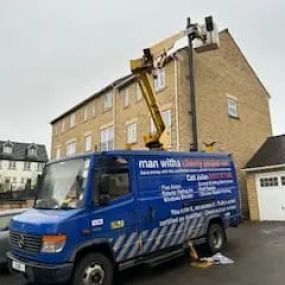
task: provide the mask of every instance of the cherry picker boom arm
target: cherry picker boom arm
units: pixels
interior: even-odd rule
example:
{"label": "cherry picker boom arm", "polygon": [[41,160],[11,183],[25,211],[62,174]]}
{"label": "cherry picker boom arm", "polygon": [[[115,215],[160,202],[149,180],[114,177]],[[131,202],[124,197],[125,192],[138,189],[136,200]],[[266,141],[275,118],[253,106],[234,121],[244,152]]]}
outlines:
{"label": "cherry picker boom arm", "polygon": [[130,61],[131,72],[136,76],[143,96],[156,128],[156,134],[148,134],[144,136],[145,145],[149,148],[168,148],[169,142],[169,135],[167,134],[166,127],[161,114],[152,84],[151,76],[156,76],[156,71],[164,66],[167,54],[174,46],[176,42],[186,36],[190,36],[190,40],[199,39],[205,41],[207,37],[206,29],[196,24],[192,24],[189,28],[171,36],[151,47],[143,50],[143,57],[136,59]]}

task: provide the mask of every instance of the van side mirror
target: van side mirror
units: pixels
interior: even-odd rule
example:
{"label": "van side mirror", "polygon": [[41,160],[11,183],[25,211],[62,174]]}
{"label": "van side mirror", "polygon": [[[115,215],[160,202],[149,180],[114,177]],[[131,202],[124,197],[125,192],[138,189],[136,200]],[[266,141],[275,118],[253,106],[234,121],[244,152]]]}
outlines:
{"label": "van side mirror", "polygon": [[110,185],[110,179],[109,175],[102,175],[101,178],[99,194],[99,205],[104,206],[108,205],[110,201],[109,189]]}

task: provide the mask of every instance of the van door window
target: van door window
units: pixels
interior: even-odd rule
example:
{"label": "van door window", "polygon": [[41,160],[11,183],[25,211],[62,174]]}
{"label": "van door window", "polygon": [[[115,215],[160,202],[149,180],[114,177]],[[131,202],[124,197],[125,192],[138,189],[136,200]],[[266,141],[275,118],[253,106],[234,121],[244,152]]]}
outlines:
{"label": "van door window", "polygon": [[[100,190],[102,181],[107,177],[109,182],[108,185],[108,189],[106,189],[108,194],[110,198],[110,202],[126,195],[130,193],[129,176],[129,170],[128,161],[126,158],[117,156],[111,157],[105,157],[103,156],[98,159],[97,165],[95,173],[95,197],[100,195]],[[94,199],[98,201],[98,197]]]}
{"label": "van door window", "polygon": [[103,176],[108,175],[110,180],[109,189],[108,193],[109,191],[110,199],[111,201],[125,195],[129,193],[129,179],[128,170],[126,169],[110,169],[105,173],[101,175]]}

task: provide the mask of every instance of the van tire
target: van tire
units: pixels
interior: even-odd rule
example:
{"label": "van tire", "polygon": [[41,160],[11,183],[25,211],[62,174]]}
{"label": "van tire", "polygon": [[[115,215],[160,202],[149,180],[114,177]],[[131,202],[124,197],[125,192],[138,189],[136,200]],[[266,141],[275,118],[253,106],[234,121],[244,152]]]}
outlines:
{"label": "van tire", "polygon": [[206,238],[207,239],[206,244],[206,246],[209,252],[212,253],[220,252],[225,246],[226,242],[226,234],[223,225],[220,223],[210,223],[208,227]]}
{"label": "van tire", "polygon": [[113,264],[108,257],[100,253],[91,253],[86,255],[82,258],[79,261],[75,266],[72,283],[74,285],[87,285],[85,284],[92,285],[112,285],[113,281],[114,268]]}

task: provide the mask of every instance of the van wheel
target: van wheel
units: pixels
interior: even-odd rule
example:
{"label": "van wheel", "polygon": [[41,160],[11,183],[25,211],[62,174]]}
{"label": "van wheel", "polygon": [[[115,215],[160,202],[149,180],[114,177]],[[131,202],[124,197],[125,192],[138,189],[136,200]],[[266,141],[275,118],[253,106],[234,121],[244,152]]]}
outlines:
{"label": "van wheel", "polygon": [[211,223],[208,228],[207,235],[207,248],[211,253],[215,253],[221,251],[224,247],[226,243],[226,234],[223,226],[219,223]]}
{"label": "van wheel", "polygon": [[98,253],[92,253],[83,257],[76,266],[73,277],[73,285],[112,285],[113,280],[114,268],[112,262],[105,255]]}

